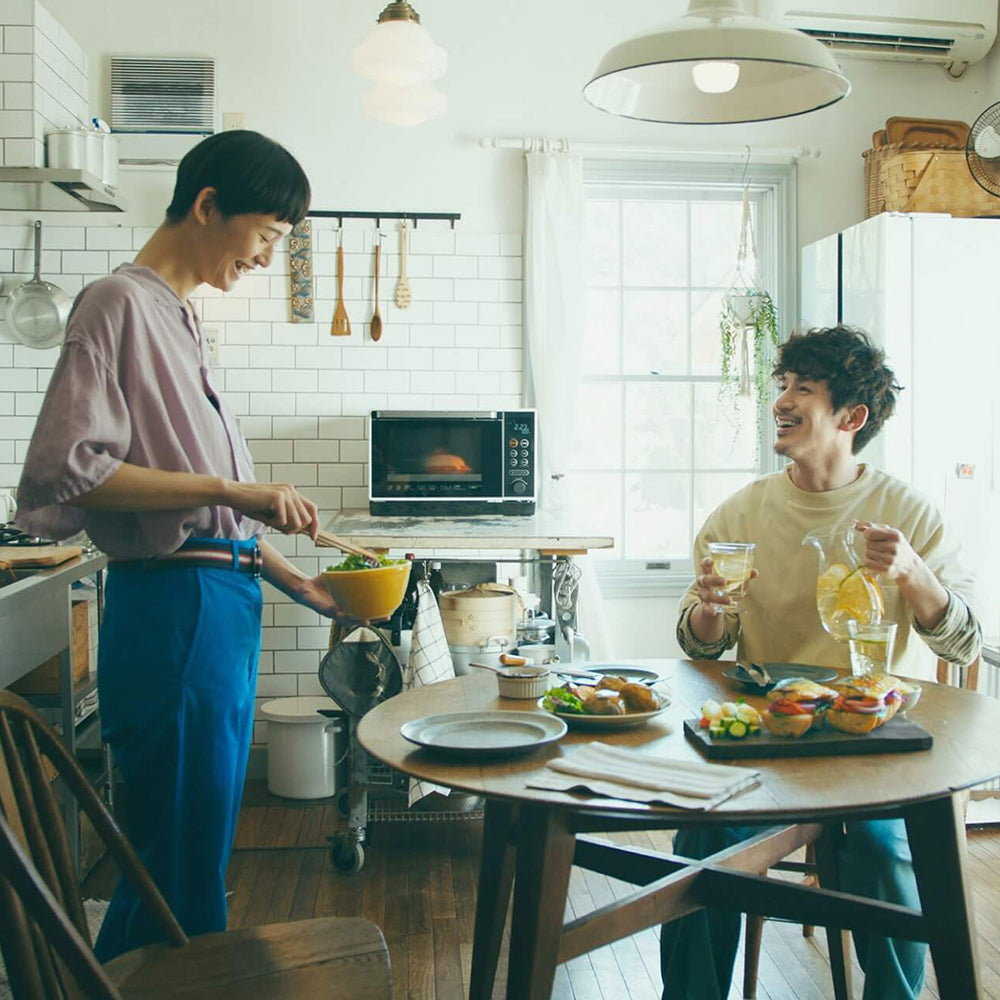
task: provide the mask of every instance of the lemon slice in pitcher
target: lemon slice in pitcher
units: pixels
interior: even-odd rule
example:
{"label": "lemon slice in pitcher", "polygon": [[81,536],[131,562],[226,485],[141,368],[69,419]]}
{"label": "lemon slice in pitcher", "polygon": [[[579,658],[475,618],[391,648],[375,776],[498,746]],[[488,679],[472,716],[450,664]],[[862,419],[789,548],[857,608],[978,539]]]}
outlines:
{"label": "lemon slice in pitcher", "polygon": [[817,601],[837,594],[841,585],[850,572],[847,567],[840,563],[833,563],[818,577],[816,591]]}
{"label": "lemon slice in pitcher", "polygon": [[884,613],[884,601],[881,589],[871,574],[863,568],[857,568],[843,580],[838,589],[837,610],[847,612],[860,621],[879,621]]}

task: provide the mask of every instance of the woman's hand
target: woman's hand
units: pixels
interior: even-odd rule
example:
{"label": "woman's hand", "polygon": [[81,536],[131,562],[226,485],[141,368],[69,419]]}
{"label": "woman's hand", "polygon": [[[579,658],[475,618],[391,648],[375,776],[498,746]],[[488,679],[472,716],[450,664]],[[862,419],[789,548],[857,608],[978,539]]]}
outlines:
{"label": "woman's hand", "polygon": [[326,617],[334,619],[342,624],[356,624],[357,620],[345,614],[333,599],[323,582],[322,575],[312,578],[303,578],[295,588],[294,598],[297,602],[317,612]]}
{"label": "woman's hand", "polygon": [[306,531],[315,542],[319,526],[317,506],[305,497],[291,484],[257,483],[229,481],[225,486],[224,504],[287,535]]}

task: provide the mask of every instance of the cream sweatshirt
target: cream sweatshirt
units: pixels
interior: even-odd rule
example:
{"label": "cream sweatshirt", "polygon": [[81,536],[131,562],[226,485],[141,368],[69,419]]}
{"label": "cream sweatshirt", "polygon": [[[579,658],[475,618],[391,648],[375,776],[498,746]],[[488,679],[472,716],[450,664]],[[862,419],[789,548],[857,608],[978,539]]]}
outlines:
{"label": "cream sweatshirt", "polygon": [[[726,632],[720,643],[704,644],[694,634],[687,620],[697,599],[694,583],[681,599],[677,635],[682,648],[693,658],[718,658],[738,641],[738,658],[758,662],[782,662],[850,668],[847,642],[838,642],[822,628],[815,600],[817,575],[821,568],[817,550],[801,543],[808,532],[862,519],[899,529],[948,591],[950,603],[942,621],[930,632],[921,629],[896,585],[880,580],[885,598],[885,617],[899,622],[893,657],[894,673],[931,679],[935,656],[965,665],[978,655],[983,637],[974,609],[974,582],[962,567],[957,543],[947,531],[940,514],[927,499],[907,484],[865,465],[856,481],[840,489],[817,493],[800,490],[790,479],[789,469],[757,479],[728,499],[709,516],[694,542],[695,567],[706,555],[709,541],[756,542],[754,566],[761,575],[750,583],[744,600],[745,614],[726,613]],[[858,552],[863,554],[864,540],[859,537]]]}

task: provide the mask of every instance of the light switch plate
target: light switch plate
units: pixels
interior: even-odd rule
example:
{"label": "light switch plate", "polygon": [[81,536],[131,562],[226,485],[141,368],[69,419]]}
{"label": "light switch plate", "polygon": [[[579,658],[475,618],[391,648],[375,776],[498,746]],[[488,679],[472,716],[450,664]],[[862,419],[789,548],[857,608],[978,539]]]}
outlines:
{"label": "light switch plate", "polygon": [[222,332],[221,327],[214,325],[202,325],[202,331],[205,341],[205,346],[207,354],[213,366],[219,366],[219,348]]}

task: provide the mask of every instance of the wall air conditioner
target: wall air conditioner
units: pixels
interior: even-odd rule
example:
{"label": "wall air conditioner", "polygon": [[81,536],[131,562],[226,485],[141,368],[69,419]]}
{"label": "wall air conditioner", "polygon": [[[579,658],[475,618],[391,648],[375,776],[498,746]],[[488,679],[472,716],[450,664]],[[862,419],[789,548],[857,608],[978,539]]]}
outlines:
{"label": "wall air conditioner", "polygon": [[214,60],[208,58],[115,56],[111,58],[110,126],[119,139],[120,163],[176,164],[198,141],[216,131],[216,68]]}
{"label": "wall air conditioner", "polygon": [[820,40],[840,55],[866,58],[926,62],[944,65],[954,77],[961,75],[967,66],[984,58],[997,37],[998,0],[757,0],[758,14],[777,23],[800,30]]}

